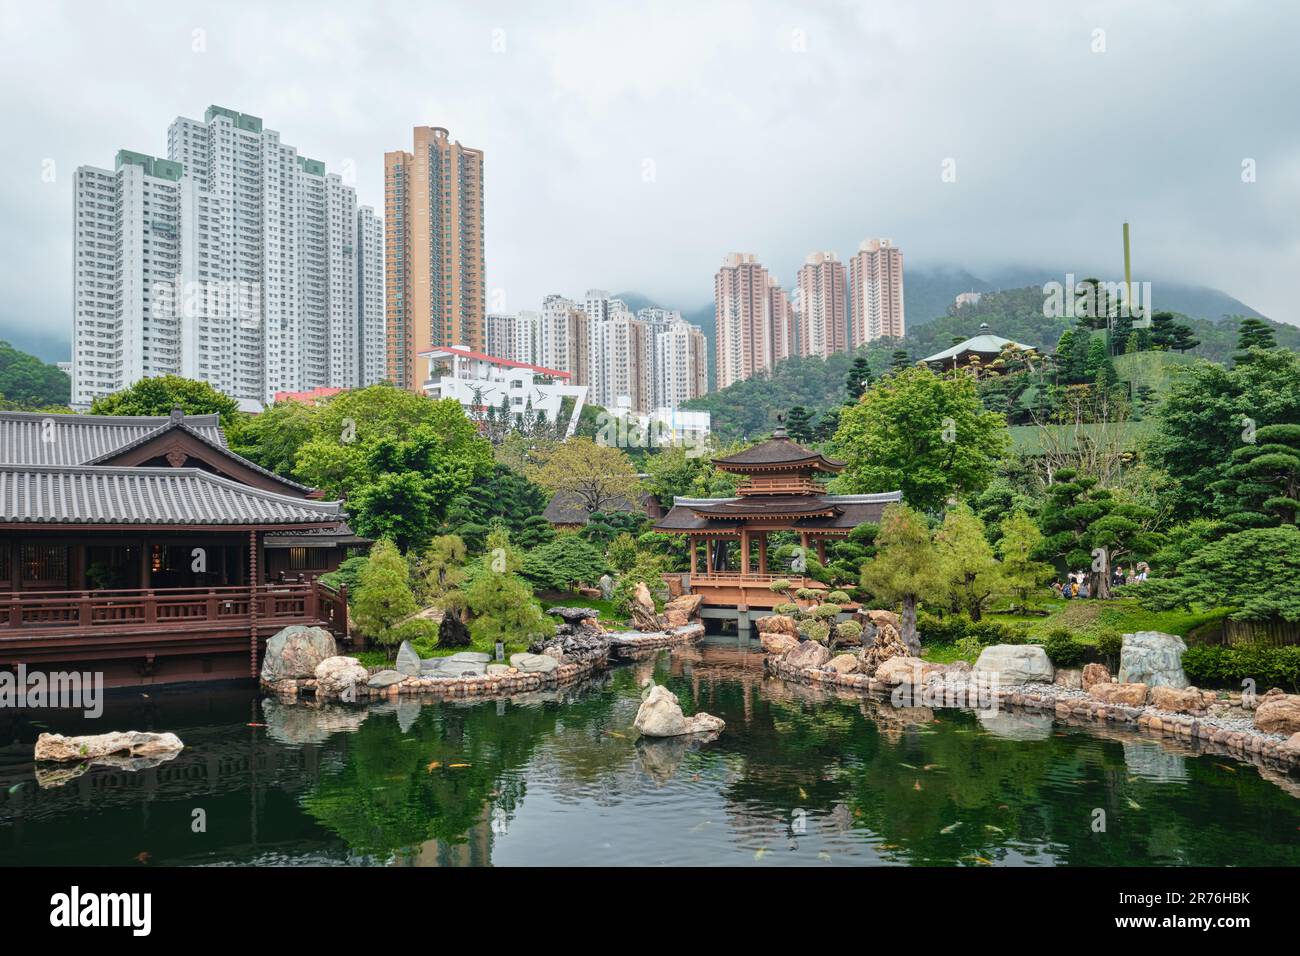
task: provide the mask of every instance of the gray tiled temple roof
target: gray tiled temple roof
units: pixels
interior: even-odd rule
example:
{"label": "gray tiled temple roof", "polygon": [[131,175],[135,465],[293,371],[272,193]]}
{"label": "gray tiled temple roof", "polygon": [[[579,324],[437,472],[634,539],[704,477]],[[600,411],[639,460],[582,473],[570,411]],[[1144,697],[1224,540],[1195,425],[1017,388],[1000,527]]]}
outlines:
{"label": "gray tiled temple roof", "polygon": [[51,524],[230,525],[303,524],[341,521],[341,503],[307,500],[257,489],[198,468],[97,467],[0,464],[0,522]]}
{"label": "gray tiled temple roof", "polygon": [[826,457],[816,451],[807,448],[781,434],[777,434],[771,439],[758,443],[732,455],[713,459],[714,464],[729,470],[738,470],[746,466],[766,466],[808,464],[816,464],[827,470],[838,470],[843,467],[843,463]]}
{"label": "gray tiled temple roof", "polygon": [[82,463],[89,465],[96,465],[113,458],[134,447],[144,444],[173,429],[177,429],[187,433],[204,443],[212,447],[224,456],[285,485],[306,493],[315,491],[311,487],[298,483],[266,468],[234,452],[226,446],[223,432],[218,426],[215,438],[210,431],[191,426],[192,418],[165,420],[162,426],[144,434],[127,443],[88,460]]}
{"label": "gray tiled temple roof", "polygon": [[[85,464],[145,438],[172,423],[171,416],[103,416],[17,412],[0,412],[0,465],[68,465]],[[184,416],[184,425],[205,440],[225,451],[226,443],[216,414]]]}
{"label": "gray tiled temple roof", "polygon": [[[722,531],[735,534],[741,528],[745,517],[761,519],[767,510],[794,514],[790,509],[769,506],[752,510],[746,509],[742,498],[711,499],[675,497],[673,506],[665,516],[654,525],[654,530],[672,532],[705,531]],[[814,516],[790,519],[790,530],[828,530],[845,531],[865,522],[878,523],[886,506],[902,500],[901,492],[852,495],[824,495],[805,498],[801,501],[795,496],[789,507],[793,509],[807,509],[822,506],[837,512],[829,516]],[[735,511],[726,517],[708,517],[698,511],[711,508]]]}

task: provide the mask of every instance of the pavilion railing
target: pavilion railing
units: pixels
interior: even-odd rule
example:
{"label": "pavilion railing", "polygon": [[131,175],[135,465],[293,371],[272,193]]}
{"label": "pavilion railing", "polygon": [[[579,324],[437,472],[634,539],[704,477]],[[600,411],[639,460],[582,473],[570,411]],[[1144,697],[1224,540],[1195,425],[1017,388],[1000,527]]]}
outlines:
{"label": "pavilion railing", "polygon": [[189,628],[199,625],[240,626],[249,622],[251,608],[256,605],[259,624],[319,623],[342,630],[346,623],[346,594],[314,581],[297,583],[265,584],[256,586],[170,588],[86,591],[33,591],[0,593],[0,639],[23,632],[38,632],[47,629],[92,628],[96,630],[168,627]]}

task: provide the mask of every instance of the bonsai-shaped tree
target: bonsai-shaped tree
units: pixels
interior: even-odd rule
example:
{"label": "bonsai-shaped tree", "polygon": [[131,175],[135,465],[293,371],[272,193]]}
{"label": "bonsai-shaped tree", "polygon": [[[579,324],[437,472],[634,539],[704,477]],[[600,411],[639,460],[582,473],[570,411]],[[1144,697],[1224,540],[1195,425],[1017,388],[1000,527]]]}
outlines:
{"label": "bonsai-shaped tree", "polygon": [[787,597],[787,602],[774,606],[774,613],[795,619],[797,632],[803,639],[824,642],[829,641],[828,647],[833,650],[838,643],[851,641],[861,636],[862,630],[861,625],[854,621],[835,622],[835,618],[843,611],[843,605],[850,603],[849,595],[841,590],[825,591],[817,589],[799,588],[791,594],[792,582],[787,579],[776,579],[769,584],[769,590]]}

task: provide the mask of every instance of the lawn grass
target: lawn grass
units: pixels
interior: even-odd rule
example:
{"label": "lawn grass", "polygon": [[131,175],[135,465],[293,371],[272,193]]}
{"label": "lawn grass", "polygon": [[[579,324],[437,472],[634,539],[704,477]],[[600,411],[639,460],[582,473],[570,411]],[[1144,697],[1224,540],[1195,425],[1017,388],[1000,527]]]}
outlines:
{"label": "lawn grass", "polygon": [[1101,634],[1110,631],[1121,634],[1145,630],[1154,630],[1186,637],[1194,629],[1225,617],[1228,609],[1155,611],[1144,608],[1132,597],[1104,601],[1091,599],[1042,601],[1038,606],[1050,612],[1045,616],[1018,615],[1006,612],[987,612],[986,617],[1027,628],[1028,636],[1040,638],[1059,628],[1067,629],[1077,640],[1094,645]]}

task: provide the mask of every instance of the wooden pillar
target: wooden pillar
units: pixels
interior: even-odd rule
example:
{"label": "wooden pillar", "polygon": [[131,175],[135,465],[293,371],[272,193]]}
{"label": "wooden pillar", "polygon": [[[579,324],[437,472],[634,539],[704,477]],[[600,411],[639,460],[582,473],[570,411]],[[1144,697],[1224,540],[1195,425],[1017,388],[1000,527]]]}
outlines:
{"label": "wooden pillar", "polygon": [[826,560],[826,543],[824,538],[818,538],[816,543],[819,563],[825,566]]}
{"label": "wooden pillar", "polygon": [[257,660],[258,654],[258,601],[259,597],[258,586],[258,536],[256,530],[250,530],[248,543],[249,591],[250,662],[250,676],[256,679],[258,674]]}
{"label": "wooden pillar", "polygon": [[[23,544],[20,538],[16,537],[10,541],[10,586],[12,591],[17,592],[22,591],[24,573],[22,560],[23,552]],[[17,604],[14,609],[17,610]]]}
{"label": "wooden pillar", "polygon": [[808,555],[808,548],[809,542],[807,532],[800,532],[800,541],[801,555],[805,564],[805,570],[806,568],[806,562]]}
{"label": "wooden pillar", "polygon": [[151,587],[151,548],[148,538],[141,539],[141,555],[139,563],[139,574],[140,576],[139,587],[143,589],[147,589]]}
{"label": "wooden pillar", "polygon": [[750,568],[750,562],[749,549],[750,541],[748,529],[741,529],[740,536],[740,570],[743,575],[748,575]]}
{"label": "wooden pillar", "polygon": [[690,573],[693,578],[697,573],[697,562],[698,542],[694,536],[688,535],[687,537],[690,556]]}
{"label": "wooden pillar", "polygon": [[767,554],[768,532],[759,532],[758,545],[758,574],[768,574],[767,559]]}

